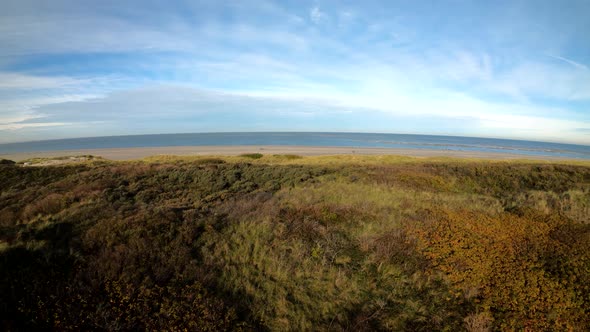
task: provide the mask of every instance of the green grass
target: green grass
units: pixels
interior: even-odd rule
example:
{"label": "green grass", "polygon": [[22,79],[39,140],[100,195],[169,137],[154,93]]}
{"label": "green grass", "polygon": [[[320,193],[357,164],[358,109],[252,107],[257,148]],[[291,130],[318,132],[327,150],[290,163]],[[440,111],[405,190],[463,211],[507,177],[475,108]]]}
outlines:
{"label": "green grass", "polygon": [[131,162],[92,161],[44,167],[0,167],[0,295],[1,324],[17,329],[178,329],[229,330],[398,330],[419,331],[446,330],[582,330],[589,329],[590,285],[590,166],[582,162],[493,161],[385,156],[341,156],[309,157],[255,154],[229,157],[196,156],[190,157],[159,156]]}

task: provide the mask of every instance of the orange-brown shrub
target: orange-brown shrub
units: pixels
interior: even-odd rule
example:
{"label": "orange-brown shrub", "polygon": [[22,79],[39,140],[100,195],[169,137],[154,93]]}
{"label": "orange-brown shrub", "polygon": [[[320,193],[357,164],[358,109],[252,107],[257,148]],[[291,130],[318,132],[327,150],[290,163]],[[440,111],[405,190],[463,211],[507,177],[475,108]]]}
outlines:
{"label": "orange-brown shrub", "polygon": [[[552,236],[555,232],[564,231],[563,227],[568,222],[557,218],[527,214],[520,216],[506,213],[499,216],[490,216],[464,211],[433,210],[426,214],[422,222],[416,224],[413,232],[418,238],[418,248],[431,263],[432,267],[445,273],[450,283],[454,285],[457,297],[464,296],[475,287],[477,295],[476,301],[483,312],[492,312],[497,327],[503,329],[547,330],[576,330],[588,328],[590,322],[584,310],[587,292],[581,292],[574,286],[554,277],[551,270],[547,265],[551,260],[546,253],[563,252],[563,243]],[[574,266],[560,266],[567,270],[566,274],[573,274],[578,278],[587,279],[587,272],[580,269],[578,265],[588,261],[590,254],[587,244],[583,252],[579,252],[574,260],[578,263]]]}

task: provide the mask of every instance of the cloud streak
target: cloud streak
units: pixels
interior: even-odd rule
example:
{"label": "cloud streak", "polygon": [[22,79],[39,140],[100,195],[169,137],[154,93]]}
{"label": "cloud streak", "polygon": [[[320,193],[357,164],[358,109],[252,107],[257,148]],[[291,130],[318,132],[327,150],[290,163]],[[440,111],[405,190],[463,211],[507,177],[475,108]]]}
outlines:
{"label": "cloud streak", "polygon": [[558,60],[560,60],[570,64],[577,68],[587,70],[589,69],[588,66],[581,64],[570,59],[565,58],[560,56],[553,55],[549,55],[548,53],[548,56]]}

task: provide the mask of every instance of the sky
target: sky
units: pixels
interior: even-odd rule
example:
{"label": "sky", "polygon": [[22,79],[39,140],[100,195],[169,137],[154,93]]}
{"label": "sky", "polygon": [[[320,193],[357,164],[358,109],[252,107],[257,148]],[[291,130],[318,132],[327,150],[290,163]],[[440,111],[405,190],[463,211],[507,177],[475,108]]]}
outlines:
{"label": "sky", "polygon": [[255,1],[170,1],[0,0],[0,143],[63,138],[139,134],[210,132],[293,131],[370,132],[448,135],[521,139],[590,145],[590,0],[479,1],[454,0],[444,1],[320,1]]}

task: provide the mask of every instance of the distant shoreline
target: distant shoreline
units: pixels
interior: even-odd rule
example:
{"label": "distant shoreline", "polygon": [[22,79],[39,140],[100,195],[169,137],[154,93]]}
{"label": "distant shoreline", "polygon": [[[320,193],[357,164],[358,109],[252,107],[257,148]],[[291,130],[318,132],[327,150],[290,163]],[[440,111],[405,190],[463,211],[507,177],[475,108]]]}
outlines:
{"label": "distant shoreline", "polygon": [[416,157],[438,157],[471,158],[501,160],[510,160],[519,159],[553,161],[566,160],[575,160],[584,161],[585,159],[564,158],[560,157],[506,153],[426,149],[394,148],[322,147],[314,146],[248,145],[246,146],[181,146],[159,147],[113,148],[66,150],[0,154],[0,159],[8,159],[16,161],[20,161],[32,158],[48,158],[64,156],[87,155],[99,156],[111,160],[132,160],[159,155],[193,156],[222,155],[229,156],[247,153],[278,154],[292,154],[304,156],[339,155],[396,155]]}

